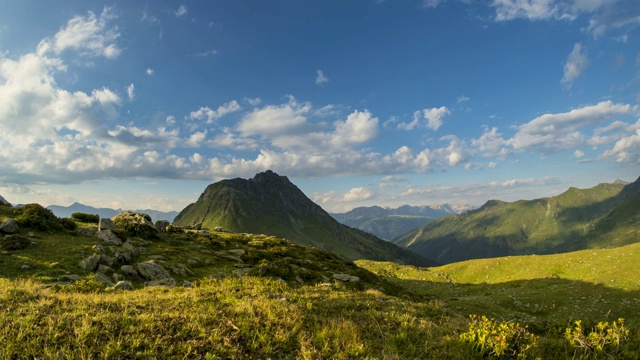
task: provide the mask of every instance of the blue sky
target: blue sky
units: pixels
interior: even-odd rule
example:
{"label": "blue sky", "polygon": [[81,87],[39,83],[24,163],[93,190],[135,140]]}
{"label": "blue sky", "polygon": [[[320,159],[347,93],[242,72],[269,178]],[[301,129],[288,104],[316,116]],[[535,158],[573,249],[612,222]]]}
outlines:
{"label": "blue sky", "polygon": [[287,176],[311,198],[329,211],[345,211],[358,206],[450,203],[480,205],[489,199],[516,200],[555,195],[571,186],[586,187],[619,179],[634,181],[640,173],[640,7],[637,0],[496,0],[483,2],[446,0],[256,1],[230,0],[202,1],[19,1],[1,1],[0,26],[0,195],[13,203],[70,204],[75,201],[94,206],[180,210],[197,199],[207,184],[226,178],[248,178],[268,169]]}

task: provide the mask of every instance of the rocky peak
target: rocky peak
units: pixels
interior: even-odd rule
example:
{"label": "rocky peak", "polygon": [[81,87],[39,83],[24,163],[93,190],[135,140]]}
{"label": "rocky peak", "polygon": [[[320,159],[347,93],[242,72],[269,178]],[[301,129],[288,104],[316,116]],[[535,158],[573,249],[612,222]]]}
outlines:
{"label": "rocky peak", "polygon": [[0,205],[9,206],[11,206],[11,204],[1,196],[0,197]]}

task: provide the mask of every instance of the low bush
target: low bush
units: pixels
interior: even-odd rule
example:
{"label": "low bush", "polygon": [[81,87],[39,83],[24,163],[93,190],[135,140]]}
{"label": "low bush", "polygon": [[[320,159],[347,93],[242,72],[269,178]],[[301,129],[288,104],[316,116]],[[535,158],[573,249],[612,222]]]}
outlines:
{"label": "low bush", "polygon": [[565,338],[575,347],[579,349],[585,354],[590,354],[613,356],[617,354],[626,343],[629,337],[629,331],[624,325],[624,319],[620,318],[617,322],[615,321],[611,324],[608,322],[599,322],[589,333],[582,325],[580,320],[575,321],[573,325],[567,328],[565,334]]}
{"label": "low bush", "polygon": [[536,345],[537,341],[537,337],[528,331],[527,327],[514,322],[498,322],[484,316],[480,317],[474,315],[470,315],[471,320],[468,326],[468,330],[460,335],[460,339],[464,342],[470,345],[474,352],[481,356],[485,356],[515,358],[525,357],[525,353]]}
{"label": "low bush", "polygon": [[74,220],[85,223],[98,223],[99,221],[99,215],[95,214],[91,214],[76,212],[71,215],[71,218]]}
{"label": "low bush", "polygon": [[38,204],[28,204],[17,210],[19,214],[15,219],[18,225],[42,231],[57,230],[61,230],[63,226],[60,219],[53,214],[50,210],[45,208]]}

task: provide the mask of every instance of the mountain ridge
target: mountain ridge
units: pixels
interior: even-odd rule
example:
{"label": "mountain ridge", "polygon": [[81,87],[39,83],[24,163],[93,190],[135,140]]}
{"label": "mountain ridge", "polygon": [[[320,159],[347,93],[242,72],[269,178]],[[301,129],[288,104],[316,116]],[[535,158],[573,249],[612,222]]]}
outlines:
{"label": "mountain ridge", "polygon": [[611,184],[602,183],[588,189],[569,188],[560,195],[538,199],[509,202],[490,200],[479,208],[460,215],[451,215],[435,220],[420,228],[394,239],[394,243],[445,264],[469,259],[516,255],[537,254],[548,254],[579,250],[596,247],[622,246],[637,241],[640,228],[640,178],[631,184],[624,185],[619,182]]}
{"label": "mountain ridge", "polygon": [[[57,216],[61,218],[69,218],[73,213],[80,212],[80,213],[97,214],[101,218],[111,218],[124,210],[122,209],[98,208],[82,204],[78,202],[75,202],[69,206],[51,205],[47,206],[46,208],[52,211]],[[179,212],[173,211],[165,212],[151,209],[139,210],[135,210],[129,209],[129,211],[148,214],[154,221],[159,220],[165,220],[172,222]]]}

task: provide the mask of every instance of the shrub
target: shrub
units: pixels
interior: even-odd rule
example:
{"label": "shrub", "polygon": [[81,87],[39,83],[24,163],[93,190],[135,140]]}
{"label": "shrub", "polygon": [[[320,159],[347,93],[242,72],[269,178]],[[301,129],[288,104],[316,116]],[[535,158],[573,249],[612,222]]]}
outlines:
{"label": "shrub", "polygon": [[473,350],[482,356],[492,356],[514,358],[525,357],[525,352],[535,346],[537,342],[537,337],[529,332],[527,327],[513,322],[498,322],[491,319],[487,319],[485,316],[479,317],[475,315],[470,315],[471,320],[469,324],[468,331],[460,335],[460,339],[464,342],[470,344]]}
{"label": "shrub", "polygon": [[77,228],[77,224],[71,219],[67,218],[63,218],[59,220],[59,221],[63,228],[67,229],[68,230],[74,230]]}
{"label": "shrub", "polygon": [[40,231],[57,230],[61,230],[63,227],[59,218],[54,215],[50,210],[45,208],[38,204],[27,204],[18,210],[19,215],[15,219],[20,226],[29,227]]}
{"label": "shrub", "polygon": [[77,221],[85,223],[98,223],[99,221],[99,215],[95,214],[89,214],[77,212],[71,215],[71,218]]}
{"label": "shrub", "polygon": [[574,347],[581,349],[584,354],[593,353],[599,355],[603,355],[613,356],[620,351],[621,347],[626,344],[629,336],[629,330],[624,327],[624,319],[620,318],[617,322],[615,321],[611,324],[608,322],[599,322],[592,331],[587,334],[586,328],[584,329],[580,320],[575,321],[573,326],[566,328],[565,337]]}
{"label": "shrub", "polygon": [[0,237],[0,249],[5,250],[18,250],[27,248],[31,244],[30,240],[22,236],[17,234],[11,235],[5,235],[4,237]]}

